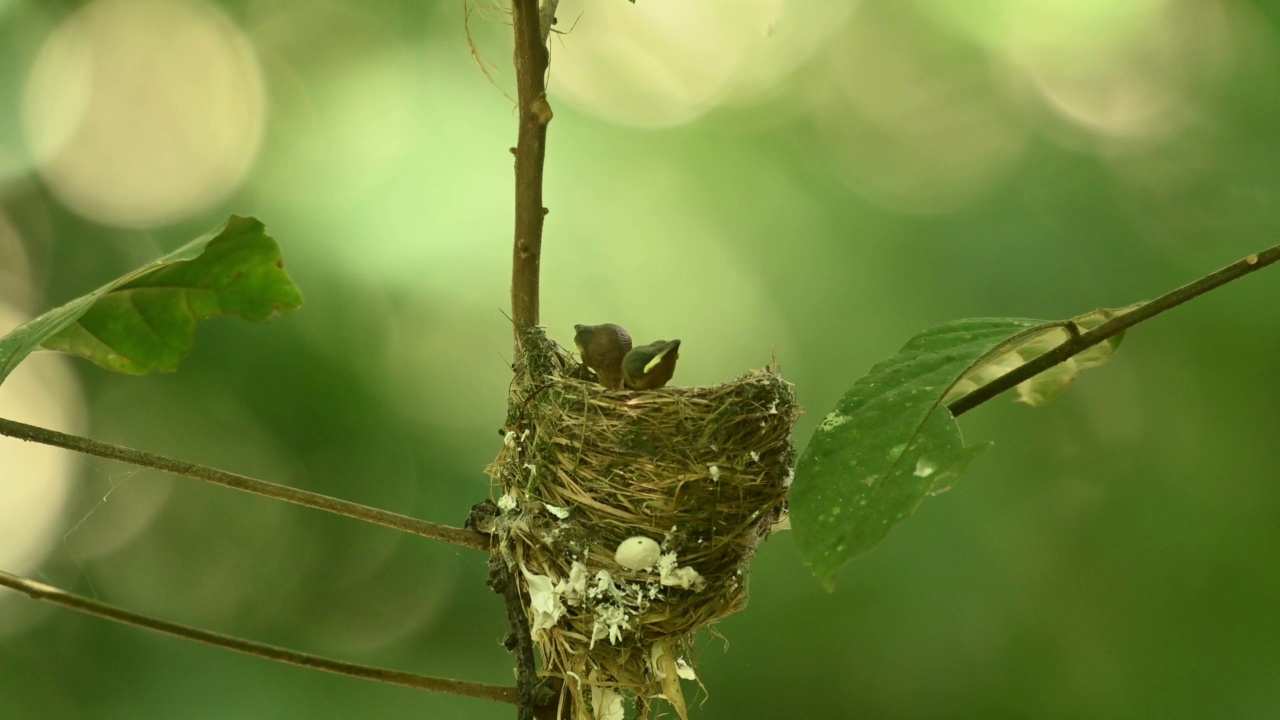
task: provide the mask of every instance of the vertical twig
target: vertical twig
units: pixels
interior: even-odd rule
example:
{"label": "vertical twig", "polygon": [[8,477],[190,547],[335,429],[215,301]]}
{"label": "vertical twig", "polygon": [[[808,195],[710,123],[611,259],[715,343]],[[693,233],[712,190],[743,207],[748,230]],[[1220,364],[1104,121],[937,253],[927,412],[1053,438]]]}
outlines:
{"label": "vertical twig", "polygon": [[[514,360],[517,367],[524,362],[523,336],[526,330],[539,324],[540,261],[545,210],[542,193],[547,127],[553,115],[546,98],[545,78],[548,66],[548,48],[544,38],[538,0],[512,0],[512,14],[519,122],[518,141],[515,150],[515,219],[511,292],[515,345]],[[512,627],[506,645],[517,657],[518,720],[535,720],[539,688],[530,630],[518,578],[505,559],[506,553],[496,551],[491,557],[490,586],[504,598]],[[545,706],[539,714],[547,715]]]}
{"label": "vertical twig", "polygon": [[537,686],[536,664],[532,644],[530,628],[518,582],[500,553],[494,553],[490,558],[488,584],[491,590],[503,597],[510,626],[509,634],[502,644],[515,655],[517,675],[517,696],[518,720],[535,720],[535,708],[537,704]]}
{"label": "vertical twig", "polygon": [[542,189],[547,127],[553,115],[546,98],[545,77],[548,65],[548,49],[542,41],[538,0],[511,0],[515,42],[514,61],[516,71],[519,120],[518,143],[515,150],[515,223],[512,284],[512,313],[516,334],[516,358],[518,363],[521,353],[520,344],[521,330],[539,324],[539,282],[543,221],[546,211],[543,204]]}

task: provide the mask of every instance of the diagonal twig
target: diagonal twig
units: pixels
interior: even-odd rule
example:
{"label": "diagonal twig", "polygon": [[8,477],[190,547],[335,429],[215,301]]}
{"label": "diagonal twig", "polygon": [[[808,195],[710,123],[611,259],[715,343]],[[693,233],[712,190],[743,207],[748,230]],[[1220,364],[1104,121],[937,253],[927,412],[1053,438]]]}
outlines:
{"label": "diagonal twig", "polygon": [[287,649],[189,626],[126,610],[45,584],[0,571],[0,585],[23,593],[34,599],[41,600],[85,614],[269,660],[347,676],[424,690],[516,704],[518,697],[514,687],[427,676],[347,662]]}
{"label": "diagonal twig", "polygon": [[7,419],[0,417],[0,435],[62,448],[86,454],[153,469],[340,515],[459,546],[488,552],[490,548],[489,536],[471,530],[438,524],[292,487],[277,484],[187,461],[68,434]]}
{"label": "diagonal twig", "polygon": [[1134,326],[1221,286],[1243,277],[1280,260],[1280,244],[1250,256],[1143,304],[1133,310],[1120,315],[1086,332],[1074,334],[1064,343],[1001,376],[946,406],[952,415],[957,417],[1025,381]]}

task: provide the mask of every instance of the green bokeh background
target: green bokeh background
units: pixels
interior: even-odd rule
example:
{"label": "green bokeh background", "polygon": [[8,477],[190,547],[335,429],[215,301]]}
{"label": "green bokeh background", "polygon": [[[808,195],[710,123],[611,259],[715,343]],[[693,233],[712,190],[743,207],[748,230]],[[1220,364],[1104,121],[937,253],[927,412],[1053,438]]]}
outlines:
{"label": "green bokeh background", "polygon": [[[1280,208],[1280,18],[1270,4],[1218,3],[1253,44],[1194,96],[1196,116],[1173,132],[1116,147],[1041,111],[1007,112],[1025,139],[996,179],[947,205],[876,195],[812,109],[837,74],[855,81],[875,68],[840,60],[866,17],[914,42],[885,65],[931,57],[974,96],[994,93],[1002,84],[984,69],[1000,4],[864,1],[817,53],[766,93],[667,128],[631,128],[598,107],[558,96],[553,58],[542,322],[565,345],[575,323],[621,322],[639,339],[683,338],[679,383],[714,383],[777,358],[808,411],[798,427],[799,444],[853,380],[923,327],[964,316],[1062,317],[1148,298],[1275,242]],[[967,438],[997,441],[950,493],[931,500],[824,593],[806,571],[788,533],[766,541],[752,565],[750,606],[701,641],[697,665],[710,697],[692,703],[695,718],[1280,718],[1280,278],[1265,270],[1131,332],[1120,355],[1041,411],[996,401],[962,419]],[[472,16],[476,48],[497,67],[493,83],[471,62],[459,3],[328,3],[290,7],[289,43],[261,47],[270,118],[255,168],[230,198],[169,224],[144,230],[116,228],[78,216],[22,164],[20,109],[24,79],[45,34],[78,5],[0,2],[0,141],[6,170],[0,201],[29,258],[30,315],[78,295],[240,212],[266,221],[307,301],[300,313],[264,326],[217,320],[201,328],[194,353],[177,374],[137,379],[78,364],[90,435],[453,525],[490,492],[483,468],[497,453],[509,372],[508,298],[514,122],[502,15]],[[485,587],[484,557],[373,527],[116,464],[84,459],[59,539],[34,577],[129,608],[237,635],[368,664],[504,684],[513,679],[501,603]],[[0,637],[0,716],[8,718],[511,718],[510,707],[366,683],[268,663],[53,609],[0,592]],[[247,29],[277,4],[242,0],[222,7]],[[936,172],[926,156],[893,168],[927,178]],[[842,127],[875,146],[877,129],[851,118]],[[1192,15],[1211,2],[1180,0],[1167,13]],[[950,107],[923,107],[945,136]],[[589,13],[558,45],[594,32]]]}

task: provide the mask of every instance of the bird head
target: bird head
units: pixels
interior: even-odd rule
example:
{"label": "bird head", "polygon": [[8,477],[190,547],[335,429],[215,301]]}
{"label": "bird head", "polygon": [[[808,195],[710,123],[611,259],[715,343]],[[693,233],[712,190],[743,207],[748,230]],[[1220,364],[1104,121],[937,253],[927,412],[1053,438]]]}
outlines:
{"label": "bird head", "polygon": [[637,390],[654,389],[664,387],[673,376],[681,342],[679,339],[669,341],[661,340],[642,346],[634,348],[624,356],[622,367],[624,384],[628,389]]}
{"label": "bird head", "polygon": [[599,325],[574,325],[575,335],[574,342],[583,360],[583,364],[595,371],[599,377],[602,385],[610,389],[620,389],[623,385],[622,363],[625,356],[632,348],[632,340],[626,330],[615,324],[603,324]]}

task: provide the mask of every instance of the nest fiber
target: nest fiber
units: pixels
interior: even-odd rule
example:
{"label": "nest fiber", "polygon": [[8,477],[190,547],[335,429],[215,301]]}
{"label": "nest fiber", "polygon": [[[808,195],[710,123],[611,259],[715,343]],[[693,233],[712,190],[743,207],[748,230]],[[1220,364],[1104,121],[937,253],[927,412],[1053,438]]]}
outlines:
{"label": "nest fiber", "polygon": [[[709,387],[673,387],[635,392],[606,390],[558,346],[537,329],[522,336],[523,357],[516,371],[503,447],[489,472],[502,489],[496,526],[504,558],[524,591],[532,632],[543,659],[543,674],[561,678],[580,718],[605,717],[620,707],[624,691],[646,700],[662,693],[682,717],[687,716],[678,678],[694,677],[685,660],[694,631],[745,607],[747,565],[758,544],[784,512],[795,456],[790,434],[798,414],[793,387],[771,369],[751,371],[731,383]],[[626,540],[639,555],[617,552]]]}

